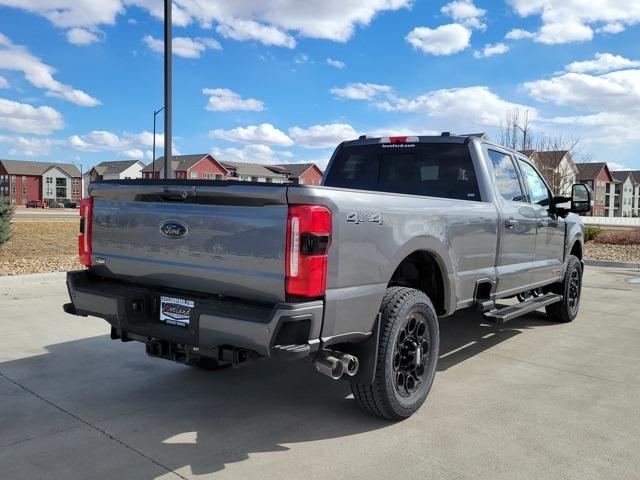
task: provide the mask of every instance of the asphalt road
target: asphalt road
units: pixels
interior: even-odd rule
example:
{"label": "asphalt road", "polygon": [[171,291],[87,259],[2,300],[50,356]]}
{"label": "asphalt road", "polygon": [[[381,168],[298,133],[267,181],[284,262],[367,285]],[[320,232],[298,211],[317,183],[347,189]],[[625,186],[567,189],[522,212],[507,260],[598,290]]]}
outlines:
{"label": "asphalt road", "polygon": [[571,324],[551,324],[538,312],[500,327],[482,326],[473,312],[441,320],[442,354],[434,387],[424,407],[409,420],[393,424],[359,412],[346,383],[319,376],[306,362],[282,363],[262,361],[246,368],[210,373],[147,357],[141,344],[110,341],[106,322],[70,316],[60,311],[67,292],[59,274],[30,281],[0,278],[0,479],[128,479],[224,478],[235,479],[493,479],[637,479],[640,474],[640,285],[627,282],[640,276],[638,271],[592,267],[587,271],[581,315]]}

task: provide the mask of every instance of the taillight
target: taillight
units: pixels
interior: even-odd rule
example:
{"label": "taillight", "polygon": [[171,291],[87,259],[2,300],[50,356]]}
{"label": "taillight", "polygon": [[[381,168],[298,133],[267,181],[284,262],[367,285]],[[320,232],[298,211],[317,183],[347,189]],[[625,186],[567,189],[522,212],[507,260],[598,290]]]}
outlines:
{"label": "taillight", "polygon": [[318,297],[324,295],[326,288],[327,264],[327,255],[331,240],[332,224],[331,212],[325,207],[316,205],[290,205],[288,213],[286,249],[286,293],[293,296],[312,297]]}
{"label": "taillight", "polygon": [[91,247],[92,239],[92,223],[93,201],[92,197],[87,197],[81,200],[80,209],[80,233],[78,238],[79,256],[81,263],[86,266],[91,266],[92,245]]}

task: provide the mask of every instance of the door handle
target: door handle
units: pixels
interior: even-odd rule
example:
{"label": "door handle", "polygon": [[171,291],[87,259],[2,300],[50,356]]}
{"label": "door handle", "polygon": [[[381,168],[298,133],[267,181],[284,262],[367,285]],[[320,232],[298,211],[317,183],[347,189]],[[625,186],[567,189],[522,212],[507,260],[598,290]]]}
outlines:
{"label": "door handle", "polygon": [[508,218],[510,219],[505,220],[505,226],[509,229],[513,229],[518,223],[518,221],[517,220],[513,218]]}

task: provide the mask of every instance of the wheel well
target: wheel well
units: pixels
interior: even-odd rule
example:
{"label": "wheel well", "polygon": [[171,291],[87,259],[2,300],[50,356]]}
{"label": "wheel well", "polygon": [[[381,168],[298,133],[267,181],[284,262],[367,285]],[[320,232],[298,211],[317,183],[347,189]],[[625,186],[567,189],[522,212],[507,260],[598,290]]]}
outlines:
{"label": "wheel well", "polygon": [[579,241],[576,241],[573,245],[571,249],[570,254],[575,256],[579,259],[582,260],[582,247]]}
{"label": "wheel well", "polygon": [[443,273],[434,255],[426,251],[416,251],[405,258],[399,265],[392,276],[388,286],[403,286],[420,290],[427,294],[433,303],[437,313],[441,314],[445,313],[445,302]]}

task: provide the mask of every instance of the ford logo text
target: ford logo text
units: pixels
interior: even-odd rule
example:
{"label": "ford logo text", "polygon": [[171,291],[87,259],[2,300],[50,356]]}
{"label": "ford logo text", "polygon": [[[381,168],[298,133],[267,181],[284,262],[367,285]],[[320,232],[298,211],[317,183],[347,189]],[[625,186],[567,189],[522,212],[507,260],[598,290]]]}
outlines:
{"label": "ford logo text", "polygon": [[174,239],[178,239],[183,238],[187,235],[189,230],[187,225],[186,225],[181,222],[172,220],[168,220],[160,223],[159,229],[162,235],[168,238]]}

